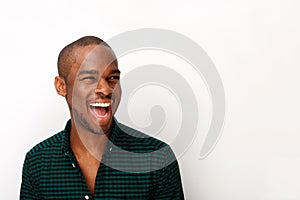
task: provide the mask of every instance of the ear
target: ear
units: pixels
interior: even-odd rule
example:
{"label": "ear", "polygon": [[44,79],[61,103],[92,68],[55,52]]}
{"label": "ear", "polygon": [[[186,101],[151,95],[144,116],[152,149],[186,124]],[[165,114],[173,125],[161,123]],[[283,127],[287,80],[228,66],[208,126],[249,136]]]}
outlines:
{"label": "ear", "polygon": [[58,94],[64,97],[66,97],[67,92],[67,88],[65,80],[61,77],[57,76],[56,75],[54,83],[56,90]]}

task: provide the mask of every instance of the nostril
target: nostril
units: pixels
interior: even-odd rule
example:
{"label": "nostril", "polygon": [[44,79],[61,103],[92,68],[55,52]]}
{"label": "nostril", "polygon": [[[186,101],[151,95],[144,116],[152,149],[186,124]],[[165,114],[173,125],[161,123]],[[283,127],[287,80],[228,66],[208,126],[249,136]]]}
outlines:
{"label": "nostril", "polygon": [[94,91],[97,96],[99,95],[100,97],[105,98],[111,98],[112,94],[112,90],[109,88],[96,88],[95,91]]}
{"label": "nostril", "polygon": [[100,93],[101,92],[99,88],[96,88],[95,91],[95,93]]}

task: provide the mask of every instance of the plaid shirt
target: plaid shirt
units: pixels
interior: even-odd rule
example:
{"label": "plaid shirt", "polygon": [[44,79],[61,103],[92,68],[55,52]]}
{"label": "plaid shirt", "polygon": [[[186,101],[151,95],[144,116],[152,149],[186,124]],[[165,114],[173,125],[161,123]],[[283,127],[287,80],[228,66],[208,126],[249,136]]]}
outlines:
{"label": "plaid shirt", "polygon": [[36,200],[49,199],[70,199],[74,200],[79,199],[111,199],[184,199],[178,163],[170,147],[163,142],[119,123],[114,118],[111,135],[105,149],[97,174],[95,183],[94,196],[91,195],[78,163],[70,147],[70,143],[69,139],[71,126],[71,121],[69,120],[64,130],[40,143],[31,149],[26,155],[23,167],[20,199]]}

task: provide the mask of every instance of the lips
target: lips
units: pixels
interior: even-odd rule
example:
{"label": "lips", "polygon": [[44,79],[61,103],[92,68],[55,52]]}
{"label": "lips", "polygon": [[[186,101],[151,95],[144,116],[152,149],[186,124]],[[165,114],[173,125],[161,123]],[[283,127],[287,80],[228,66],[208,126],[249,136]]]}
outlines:
{"label": "lips", "polygon": [[109,102],[93,102],[95,103],[90,103],[90,108],[92,111],[92,112],[99,122],[104,122],[108,120],[110,116],[111,110],[111,103]]}

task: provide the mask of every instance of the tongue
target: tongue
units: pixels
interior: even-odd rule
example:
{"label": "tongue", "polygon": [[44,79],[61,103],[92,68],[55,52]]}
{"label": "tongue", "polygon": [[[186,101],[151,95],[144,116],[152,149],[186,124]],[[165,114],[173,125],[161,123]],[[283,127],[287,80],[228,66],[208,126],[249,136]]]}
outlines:
{"label": "tongue", "polygon": [[105,107],[101,107],[99,108],[95,108],[95,111],[97,115],[104,116],[106,114],[107,110]]}

